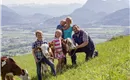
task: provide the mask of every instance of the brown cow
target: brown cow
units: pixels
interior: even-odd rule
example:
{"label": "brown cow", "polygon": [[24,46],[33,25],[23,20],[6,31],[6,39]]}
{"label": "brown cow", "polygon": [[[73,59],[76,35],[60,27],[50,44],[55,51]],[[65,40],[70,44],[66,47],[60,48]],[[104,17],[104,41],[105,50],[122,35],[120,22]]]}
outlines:
{"label": "brown cow", "polygon": [[[65,39],[61,39],[63,52],[65,56],[68,52],[68,49],[66,44],[66,40]],[[54,58],[54,50],[55,52],[54,46],[52,42],[49,42],[49,47],[51,48],[53,55]]]}
{"label": "brown cow", "polygon": [[13,77],[13,76],[17,75],[15,76],[19,76],[22,80],[30,80],[28,76],[28,74],[27,70],[21,69],[12,58],[2,57],[1,58],[1,72],[2,80],[14,80]]}
{"label": "brown cow", "polygon": [[[67,52],[68,54],[68,49],[69,49],[67,44],[65,43],[67,43],[66,40],[67,39],[61,39],[62,47],[63,53],[66,57]],[[49,42],[49,47],[51,48],[53,55],[53,57],[55,57],[54,54],[55,49],[54,48],[53,42]],[[67,60],[65,56],[63,63],[64,63],[65,66],[67,64]]]}

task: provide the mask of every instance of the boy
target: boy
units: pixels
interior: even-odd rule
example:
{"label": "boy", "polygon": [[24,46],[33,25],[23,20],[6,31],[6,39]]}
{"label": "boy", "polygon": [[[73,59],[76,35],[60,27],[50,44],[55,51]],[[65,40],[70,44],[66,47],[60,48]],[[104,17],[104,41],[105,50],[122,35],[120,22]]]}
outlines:
{"label": "boy", "polygon": [[39,47],[44,43],[42,39],[43,38],[43,34],[42,31],[38,30],[35,32],[35,33],[37,40],[33,43],[32,48],[32,53],[36,62],[37,70],[37,72],[38,80],[42,80],[41,71],[41,63],[45,63],[49,65],[54,76],[56,76],[55,67],[54,69],[54,64],[49,61],[42,53],[39,53],[39,51],[35,51],[36,48]]}

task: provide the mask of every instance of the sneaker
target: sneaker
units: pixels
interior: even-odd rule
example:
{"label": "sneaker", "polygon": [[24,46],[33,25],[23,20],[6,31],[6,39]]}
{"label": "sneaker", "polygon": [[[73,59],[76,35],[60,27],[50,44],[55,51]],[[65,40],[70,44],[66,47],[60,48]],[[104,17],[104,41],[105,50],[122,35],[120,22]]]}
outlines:
{"label": "sneaker", "polygon": [[53,76],[56,76],[56,73],[53,73]]}
{"label": "sneaker", "polygon": [[99,56],[98,55],[98,51],[94,51],[93,57]]}
{"label": "sneaker", "polygon": [[72,62],[72,66],[76,66],[77,65],[75,61],[73,64]]}

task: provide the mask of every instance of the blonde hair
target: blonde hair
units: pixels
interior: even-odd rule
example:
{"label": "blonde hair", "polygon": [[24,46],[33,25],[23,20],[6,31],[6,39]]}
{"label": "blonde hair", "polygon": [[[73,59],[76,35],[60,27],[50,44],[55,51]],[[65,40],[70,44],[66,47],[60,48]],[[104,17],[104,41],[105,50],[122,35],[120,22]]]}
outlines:
{"label": "blonde hair", "polygon": [[[54,32],[59,32],[61,35],[62,37],[62,31],[59,29],[58,29]],[[56,38],[56,33],[55,36]]]}
{"label": "blonde hair", "polygon": [[40,30],[37,30],[35,33],[36,37],[38,33],[42,34],[44,33]]}
{"label": "blonde hair", "polygon": [[62,25],[66,24],[66,20],[61,20],[60,23]]}
{"label": "blonde hair", "polygon": [[62,34],[62,31],[59,29],[57,29],[56,32],[58,32]]}
{"label": "blonde hair", "polygon": [[66,20],[64,19],[59,22],[66,22]]}
{"label": "blonde hair", "polygon": [[70,20],[70,24],[72,24],[72,22],[73,22],[71,17],[69,16],[65,19],[69,19]]}

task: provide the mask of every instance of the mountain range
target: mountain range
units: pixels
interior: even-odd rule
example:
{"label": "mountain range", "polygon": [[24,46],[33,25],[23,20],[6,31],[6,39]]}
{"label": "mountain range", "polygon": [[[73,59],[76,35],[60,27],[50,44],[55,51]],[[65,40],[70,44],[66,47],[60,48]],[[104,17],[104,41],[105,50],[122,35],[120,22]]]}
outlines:
{"label": "mountain range", "polygon": [[36,13],[32,15],[28,15],[24,16],[20,15],[10,8],[4,5],[1,5],[2,9],[1,13],[2,11],[2,16],[1,14],[2,18],[2,21],[1,19],[2,24],[0,25],[15,25],[19,24],[17,25],[22,24],[38,24],[45,21],[46,20],[50,18],[51,18],[53,17],[49,15],[45,15],[40,13]]}
{"label": "mountain range", "polygon": [[[110,20],[112,20],[110,21],[114,23],[112,24],[108,22],[107,26],[108,25],[123,25],[127,26],[129,25],[128,22],[129,21],[127,17],[129,17],[129,13],[128,15],[129,9],[122,10],[122,9],[127,8],[129,7],[129,3],[128,5],[129,1],[127,0],[114,0],[116,1],[112,0],[88,0],[82,7],[77,9],[70,14],[69,15],[65,15],[58,17],[53,18],[48,20],[44,22],[45,26],[55,26],[60,23],[58,22],[68,16],[72,17],[73,21],[73,24],[78,24],[78,25],[87,27],[89,23],[90,24],[94,24],[100,22],[102,22],[99,24],[105,24],[101,21],[103,20],[109,17],[109,18],[121,16],[119,19],[120,20],[121,18],[127,18],[126,20],[122,19],[123,22],[118,23],[120,22],[116,21],[113,22],[113,19],[108,19]],[[122,13],[123,13],[127,15],[119,14]],[[113,16],[109,16],[111,15],[113,14]],[[118,13],[119,12],[121,13]],[[106,22],[107,24],[107,21]]]}
{"label": "mountain range", "polygon": [[56,17],[61,16],[63,15],[72,13],[74,10],[82,6],[83,5],[76,3],[72,3],[74,4],[48,4],[44,5],[34,4],[30,4],[26,5],[28,4],[25,4],[21,5],[23,4],[19,5],[10,5],[9,7],[16,12],[21,15],[32,15],[36,13],[46,14],[52,16]]}
{"label": "mountain range", "polygon": [[9,25],[16,24],[22,21],[22,17],[14,11],[7,7],[3,5],[1,5],[2,9],[1,12],[2,12],[1,16],[2,14],[2,21],[1,19],[2,24],[0,25],[7,25],[8,24]]}
{"label": "mountain range", "polygon": [[[60,7],[64,10],[58,9],[60,10],[56,10],[58,6],[54,8],[50,7],[53,6],[55,5],[51,5],[51,6],[47,8],[41,8],[41,6],[42,5],[36,6],[38,7],[32,6],[28,6],[31,8],[27,8],[27,6],[27,5],[22,7],[20,5],[16,7],[16,5],[12,7],[11,8],[6,6],[2,6],[2,25],[20,24],[42,24],[42,26],[49,27],[54,27],[58,25],[60,21],[61,20],[68,16],[72,17],[73,21],[73,24],[77,24],[81,26],[87,27],[89,25],[87,24],[94,25],[92,24],[107,25],[119,25],[128,26],[129,24],[129,11],[130,9],[128,8],[129,6],[129,0],[88,0],[83,6],[79,8],[75,7],[77,9],[73,10],[75,11],[71,10],[72,12],[68,14],[64,15],[58,17],[49,15],[48,13],[53,14],[55,15],[59,15],[60,11],[62,14],[62,12],[64,13],[68,11],[68,12],[70,11],[65,9],[67,9],[71,6],[65,7],[66,8]],[[50,10],[50,12],[48,12],[45,10]],[[33,11],[30,10],[34,9],[33,10]],[[43,9],[43,11],[41,10],[42,9]],[[46,12],[47,12],[47,14],[45,13]],[[41,12],[39,12],[40,10]],[[29,13],[30,11],[30,15]],[[44,15],[43,13],[44,11]]]}
{"label": "mountain range", "polygon": [[102,12],[111,13],[124,8],[128,8],[129,6],[129,0],[88,0],[85,4],[85,6],[84,4],[82,8],[90,9],[91,10],[97,12],[95,13]]}
{"label": "mountain range", "polygon": [[120,10],[119,10],[112,13],[104,17],[103,17],[100,21],[96,22],[104,25],[115,25],[128,26],[129,24],[130,13],[129,15],[130,8],[125,8]]}

